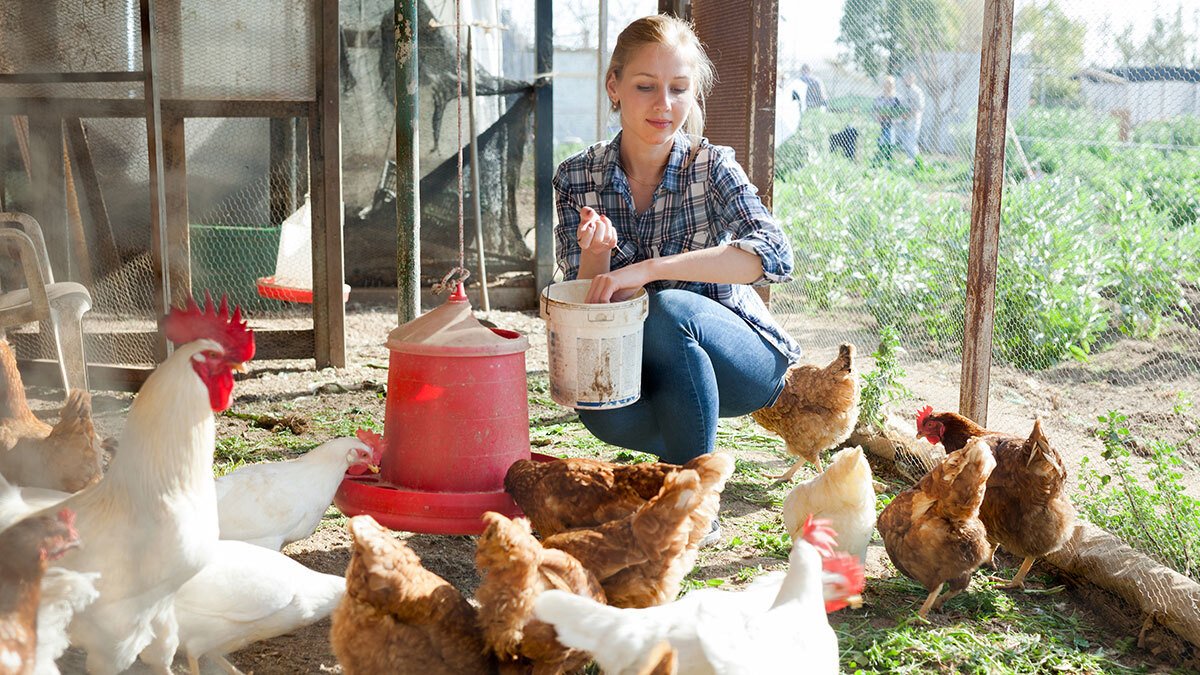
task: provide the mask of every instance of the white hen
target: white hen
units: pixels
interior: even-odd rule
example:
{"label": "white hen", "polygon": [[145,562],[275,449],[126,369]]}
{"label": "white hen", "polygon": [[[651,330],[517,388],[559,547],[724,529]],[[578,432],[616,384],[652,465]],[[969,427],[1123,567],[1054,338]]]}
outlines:
{"label": "white hen", "polygon": [[860,564],[865,565],[867,548],[875,529],[876,513],[876,494],[873,487],[872,471],[861,447],[842,449],[835,455],[831,464],[821,473],[813,478],[795,485],[784,501],[782,509],[783,520],[793,539],[799,537],[807,516],[828,520],[832,529],[838,533],[836,550],[858,557]]}
{"label": "white hen", "polygon": [[375,457],[371,448],[358,438],[337,438],[314,448],[301,457],[285,461],[246,465],[216,480],[220,534],[223,540],[237,540],[278,551],[287,544],[310,536],[318,526],[346,472],[356,467],[377,470]]}
{"label": "white hen", "polygon": [[[789,672],[802,659],[805,673],[838,673],[838,654],[836,636],[828,623],[823,595],[821,551],[828,553],[833,542],[829,530],[820,524],[809,524],[804,537],[793,544],[788,572],[754,582],[744,593],[709,590],[695,591],[671,604],[642,609],[617,609],[563,591],[545,590],[535,603],[534,616],[554,625],[560,643],[589,652],[607,675],[636,675],[658,643],[666,639],[677,652],[678,672],[692,674]],[[843,597],[858,591],[844,588]]]}
{"label": "white hen", "polygon": [[240,672],[225,659],[225,655],[252,643],[294,631],[322,619],[331,613],[345,593],[345,581],[343,577],[316,572],[280,553],[244,542],[218,541],[213,558],[205,568],[182,587],[174,600],[181,648],[185,650],[193,674],[199,674],[198,659],[205,656],[218,662],[230,673]]}
{"label": "white hen", "polygon": [[3,475],[0,475],[0,531],[35,511],[40,511],[55,505],[71,496],[69,493],[43,488],[18,487],[8,482]]}
{"label": "white hen", "polygon": [[164,672],[177,645],[172,601],[177,590],[206,564],[218,534],[212,463],[216,440],[213,412],[226,409],[232,401],[233,371],[254,355],[253,337],[236,309],[231,317],[223,300],[219,314],[209,301],[203,311],[190,298],[188,311],[173,310],[164,323],[167,338],[180,346],[147,379],[130,407],[116,457],[101,481],[70,497],[55,508],[68,508],[76,513],[75,526],[84,545],[65,554],[56,566],[79,572],[99,572],[97,600],[74,615],[68,629],[72,644],[87,649],[87,670],[94,675],[116,674],[126,669],[153,640],[160,645]]}

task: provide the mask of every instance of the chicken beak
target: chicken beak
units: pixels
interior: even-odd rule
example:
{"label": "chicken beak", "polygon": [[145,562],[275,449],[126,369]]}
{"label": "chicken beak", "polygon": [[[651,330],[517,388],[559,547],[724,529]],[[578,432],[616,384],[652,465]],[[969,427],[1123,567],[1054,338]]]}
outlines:
{"label": "chicken beak", "polygon": [[244,363],[231,363],[230,368],[234,371],[241,373],[245,373],[247,369]]}
{"label": "chicken beak", "polygon": [[376,474],[380,472],[380,467],[374,464],[368,464],[366,467],[369,471]]}

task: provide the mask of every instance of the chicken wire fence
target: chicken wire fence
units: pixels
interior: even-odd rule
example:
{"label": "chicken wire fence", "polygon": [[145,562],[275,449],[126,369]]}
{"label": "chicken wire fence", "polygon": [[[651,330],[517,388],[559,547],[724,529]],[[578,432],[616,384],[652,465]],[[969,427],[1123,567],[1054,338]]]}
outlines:
{"label": "chicken wire fence", "polygon": [[[1200,2],[1161,2],[1149,7],[1070,0],[1017,0],[1012,43],[1005,173],[996,290],[988,427],[1026,435],[1038,415],[1067,461],[1071,494],[1085,515],[1183,574],[1199,580],[1200,520],[1196,459],[1200,456],[1200,258],[1200,48]],[[885,414],[911,423],[918,406],[958,410],[983,12],[983,0],[847,0],[824,27],[833,32],[824,49],[782,39],[790,27],[811,19],[808,10],[782,2],[776,104],[774,212],[791,239],[796,261],[795,281],[772,290],[772,311],[804,344],[812,361],[828,362],[842,341],[855,342],[863,359],[863,415],[881,422]]]}
{"label": "chicken wire fence", "polygon": [[[56,279],[82,282],[92,295],[93,307],[83,318],[87,363],[132,366],[154,364],[154,334],[157,330],[156,270],[152,260],[151,210],[144,95],[142,83],[0,84],[0,100],[11,113],[0,117],[0,194],[6,210],[30,212],[39,220],[46,237]],[[307,186],[306,126],[302,119],[187,117],[184,122],[191,276],[194,293],[228,294],[256,327],[312,328],[311,307],[266,299],[256,292],[255,280],[275,274],[281,222],[303,204]],[[285,0],[266,12],[236,0],[155,1],[159,93],[163,100],[280,102],[313,100],[315,89],[315,4],[307,0]],[[91,71],[136,71],[143,68],[138,0],[98,3],[79,0],[50,3],[17,2],[0,5],[0,73],[67,73]],[[21,358],[54,358],[51,344],[32,325],[8,331]],[[67,175],[61,185],[29,169],[45,160]],[[5,288],[23,285],[8,271]],[[53,150],[64,136],[69,153]]]}

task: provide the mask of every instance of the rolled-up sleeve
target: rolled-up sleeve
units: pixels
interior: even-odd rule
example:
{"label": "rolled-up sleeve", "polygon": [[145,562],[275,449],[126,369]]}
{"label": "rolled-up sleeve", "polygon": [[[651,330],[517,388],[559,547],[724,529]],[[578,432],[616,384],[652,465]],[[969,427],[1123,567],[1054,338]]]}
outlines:
{"label": "rolled-up sleeve", "polygon": [[732,232],[732,240],[727,244],[760,256],[764,273],[750,285],[760,286],[792,281],[793,253],[790,244],[777,222],[758,197],[756,187],[751,184],[742,168],[736,161],[732,149],[714,147],[715,156],[710,167],[710,179],[718,212],[717,217],[726,229]]}
{"label": "rolled-up sleeve", "polygon": [[563,273],[563,280],[568,281],[577,279],[581,251],[577,237],[580,218],[578,201],[569,188],[568,175],[569,171],[568,162],[564,161],[558,168],[552,181],[555,192],[555,198],[557,213],[557,223],[555,229],[555,247],[557,267]]}

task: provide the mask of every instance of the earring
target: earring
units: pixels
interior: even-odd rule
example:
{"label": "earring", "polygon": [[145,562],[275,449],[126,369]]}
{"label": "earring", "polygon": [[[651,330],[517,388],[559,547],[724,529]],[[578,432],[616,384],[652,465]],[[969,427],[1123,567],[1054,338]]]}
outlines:
{"label": "earring", "polygon": [[611,108],[614,112],[615,111],[617,110],[619,106],[619,102],[616,100],[612,100],[611,103]]}

